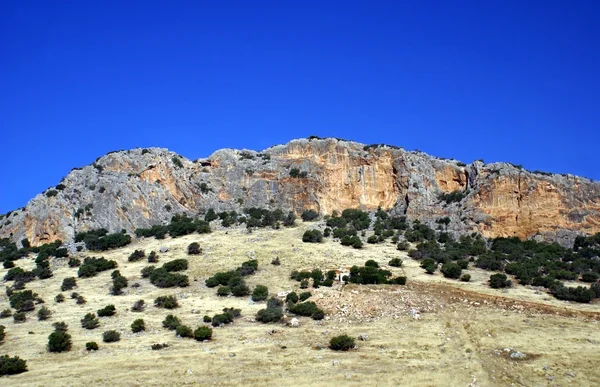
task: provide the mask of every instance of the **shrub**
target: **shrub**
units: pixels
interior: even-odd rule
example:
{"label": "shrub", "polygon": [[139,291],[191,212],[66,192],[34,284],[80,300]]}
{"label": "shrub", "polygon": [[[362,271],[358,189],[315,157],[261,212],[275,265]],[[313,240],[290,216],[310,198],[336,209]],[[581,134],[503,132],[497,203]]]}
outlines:
{"label": "shrub", "polygon": [[330,341],[329,348],[333,350],[340,351],[347,351],[354,348],[355,346],[355,341],[353,338],[346,335],[340,335],[342,336],[337,336],[332,338]]}
{"label": "shrub", "polygon": [[179,157],[175,155],[176,156],[173,156],[171,160],[172,160],[173,163],[178,169],[183,168],[183,165]]}
{"label": "shrub", "polygon": [[248,286],[242,281],[240,283],[236,285],[231,288],[232,295],[236,297],[243,297],[247,296],[250,292],[250,290]]}
{"label": "shrub", "polygon": [[142,332],[140,331],[145,331],[146,327],[145,328],[145,323],[143,319],[136,319],[131,325],[131,329],[133,333]]}
{"label": "shrub", "polygon": [[227,286],[220,286],[217,291],[217,295],[223,297],[225,297],[231,294],[231,289]]}
{"label": "shrub", "polygon": [[158,256],[156,252],[152,250],[148,256],[147,261],[150,263],[157,263],[158,261]]}
{"label": "shrub", "polygon": [[91,330],[97,328],[99,325],[99,320],[94,313],[87,313],[81,321],[81,324],[83,328]]}
{"label": "shrub", "polygon": [[152,344],[151,347],[152,350],[160,350],[164,348],[167,348],[169,345],[165,343],[161,344],[155,343],[157,344]]}
{"label": "shrub", "polygon": [[73,277],[68,277],[63,279],[61,287],[61,291],[66,291],[71,290],[75,287],[77,286],[76,279]]}
{"label": "shrub", "polygon": [[37,313],[38,320],[43,321],[49,319],[52,314],[51,310],[46,307],[43,307],[39,309]]}
{"label": "shrub", "polygon": [[302,220],[306,222],[307,221],[312,221],[318,218],[319,214],[316,211],[312,210],[305,210],[301,215]]}
{"label": "shrub", "polygon": [[23,290],[25,291],[16,292],[12,293],[9,297],[10,306],[18,311],[23,312],[30,311],[34,309],[34,305],[33,301],[38,296],[30,290]]}
{"label": "shrub", "polygon": [[452,262],[449,262],[442,265],[441,270],[442,274],[447,278],[451,278],[456,279],[460,278],[462,270],[460,266],[456,263]]}
{"label": "shrub", "polygon": [[72,344],[70,335],[64,331],[57,330],[49,335],[48,340],[48,352],[61,352],[70,351]]}
{"label": "shrub", "polygon": [[379,266],[377,262],[371,259],[369,260],[367,260],[364,265],[366,267],[371,267],[378,268]]}
{"label": "shrub", "polygon": [[145,308],[145,301],[143,300],[139,300],[135,302],[131,309],[131,311],[136,312],[143,312]]}
{"label": "shrub", "polygon": [[130,262],[133,262],[141,260],[144,258],[145,258],[145,252],[142,250],[134,250],[136,251],[132,252],[128,258],[129,263]]}
{"label": "shrub", "polygon": [[3,343],[4,340],[6,336],[5,329],[6,327],[4,325],[0,325],[0,344]]}
{"label": "shrub", "polygon": [[460,278],[461,281],[464,282],[470,282],[471,276],[470,274],[463,274]]}
{"label": "shrub", "polygon": [[168,272],[174,272],[186,270],[188,269],[188,261],[185,259],[177,259],[163,264],[162,268]]}
{"label": "shrub", "polygon": [[66,332],[68,329],[68,325],[64,322],[56,322],[52,324],[52,325],[56,332],[57,331]]}
{"label": "shrub", "polygon": [[13,314],[13,320],[15,323],[19,323],[27,321],[26,320],[26,314],[23,312],[18,312]]}
{"label": "shrub", "polygon": [[104,251],[125,246],[131,243],[131,236],[123,232],[108,234],[107,230],[103,229],[99,229],[97,230],[92,230],[87,232],[77,233],[75,236],[75,242],[84,242],[88,250],[95,251]]}
{"label": "shrub", "polygon": [[271,261],[272,266],[273,265],[279,266],[281,264],[280,261],[279,257],[277,257],[275,258]]}
{"label": "shrub", "polygon": [[254,290],[251,297],[254,302],[257,302],[266,300],[268,296],[268,289],[266,286],[262,285],[257,285]]}
{"label": "shrub", "polygon": [[595,282],[600,278],[600,276],[598,273],[594,272],[585,272],[581,274],[581,281],[590,283]]}
{"label": "shrub", "polygon": [[147,266],[142,269],[141,272],[141,277],[143,278],[145,278],[149,277],[156,268],[155,266],[151,265],[152,266]]}
{"label": "shrub", "polygon": [[92,341],[93,342],[88,342],[85,344],[87,352],[88,351],[96,351],[100,348],[99,347],[97,343]]}
{"label": "shrub", "polygon": [[78,272],[78,277],[92,277],[96,276],[100,272],[114,269],[117,267],[117,263],[112,260],[109,261],[103,258],[88,257],[84,259],[83,264],[79,267]]}
{"label": "shrub", "polygon": [[85,304],[86,303],[86,299],[83,296],[79,295],[76,299],[76,304],[81,305]]}
{"label": "shrub", "polygon": [[79,267],[81,264],[81,260],[77,258],[71,257],[70,259],[69,257],[68,263],[69,267],[73,268],[75,267]]}
{"label": "shrub", "polygon": [[314,302],[306,301],[308,302],[298,303],[294,305],[290,308],[290,312],[296,314],[296,315],[307,316],[311,316],[311,317],[317,312],[322,312],[317,306]]}
{"label": "shrub", "polygon": [[299,297],[300,301],[304,301],[312,296],[312,293],[308,291],[306,292],[304,292],[300,293]]}
{"label": "shrub", "polygon": [[318,243],[322,242],[323,238],[323,234],[319,230],[313,229],[315,230],[307,230],[303,235],[302,240],[303,242],[314,243]]}
{"label": "shrub", "polygon": [[64,302],[65,298],[63,294],[59,293],[59,294],[55,296],[55,302],[60,303]]}
{"label": "shrub", "polygon": [[120,272],[116,271],[116,273],[113,278],[113,285],[111,289],[111,294],[115,295],[119,295],[122,294],[122,289],[128,286],[128,281],[124,276],[120,275]]}
{"label": "shrub", "polygon": [[396,267],[401,267],[403,262],[400,258],[392,258],[388,263],[389,266]]}
{"label": "shrub", "polygon": [[304,289],[308,288],[309,284],[308,280],[306,279],[302,279],[304,280],[301,280],[300,284],[300,288],[303,289]]}
{"label": "shrub", "polygon": [[10,375],[19,374],[27,371],[27,366],[25,360],[21,359],[17,356],[11,357],[8,355],[0,356],[0,375]]}
{"label": "shrub", "polygon": [[163,327],[166,328],[170,330],[175,330],[181,323],[180,319],[175,316],[171,314],[170,314],[165,317],[165,318],[162,323]]}
{"label": "shrub", "polygon": [[299,298],[296,292],[290,292],[292,293],[288,293],[286,297],[286,302],[298,303]]}
{"label": "shrub", "polygon": [[152,270],[149,277],[152,284],[160,288],[166,288],[178,286],[179,287],[185,287],[189,286],[189,278],[185,275],[180,274],[176,273],[171,273],[163,268]]}
{"label": "shrub", "polygon": [[504,274],[497,273],[499,274],[494,274],[490,276],[490,280],[489,281],[490,287],[495,288],[501,288],[510,287],[511,283],[511,281],[507,280],[507,276]]}
{"label": "shrub", "polygon": [[106,343],[116,342],[120,341],[120,333],[114,330],[110,330],[103,333],[103,341]]}
{"label": "shrub", "polygon": [[213,320],[212,319],[210,316],[206,315],[203,318],[203,322],[208,323],[209,323]]}
{"label": "shrub", "polygon": [[0,312],[0,318],[7,318],[12,316],[12,310],[10,309],[6,309]]}
{"label": "shrub", "polygon": [[199,243],[195,242],[194,242],[189,245],[188,246],[187,250],[189,255],[198,255],[202,253]]}
{"label": "shrub", "polygon": [[283,310],[280,308],[266,308],[268,309],[263,309],[259,310],[256,316],[257,321],[265,323],[276,322],[280,321],[283,316]]}
{"label": "shrub", "polygon": [[168,309],[173,309],[179,307],[179,305],[175,297],[173,296],[160,296],[155,299],[154,304],[157,307]]}
{"label": "shrub", "polygon": [[112,316],[116,313],[116,309],[114,305],[110,304],[112,305],[108,305],[103,308],[98,310],[97,313],[99,317],[107,317]]}
{"label": "shrub", "polygon": [[176,329],[176,333],[179,337],[186,338],[193,338],[194,336],[192,329],[187,326],[183,325],[179,325]]}
{"label": "shrub", "polygon": [[207,326],[199,326],[194,332],[194,339],[198,341],[203,341],[210,340],[212,337],[212,332],[213,332],[212,328],[211,328]]}

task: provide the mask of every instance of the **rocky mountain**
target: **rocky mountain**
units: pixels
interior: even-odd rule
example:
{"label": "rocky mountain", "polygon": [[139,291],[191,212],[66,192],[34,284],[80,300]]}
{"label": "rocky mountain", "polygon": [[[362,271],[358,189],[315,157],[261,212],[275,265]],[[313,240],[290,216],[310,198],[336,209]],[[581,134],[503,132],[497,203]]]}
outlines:
{"label": "rocky mountain", "polygon": [[60,240],[70,241],[77,232],[103,227],[112,232],[124,229],[129,231],[167,221],[176,213],[200,214],[209,209],[239,211],[246,207],[279,208],[300,213],[309,208],[326,215],[347,208],[374,210],[380,207],[434,225],[439,218],[449,217],[448,230],[457,233],[478,231],[487,237],[510,236],[555,240],[568,245],[577,234],[592,234],[600,231],[600,183],[576,176],[530,172],[508,163],[484,164],[483,160],[466,164],[392,146],[363,144],[335,139],[312,138],[296,140],[261,151],[221,149],[206,158],[192,161],[165,149],[153,148],[112,152],[96,160],[92,165],[73,169],[60,183],[35,197],[25,207],[3,215],[0,221],[0,237],[9,237],[17,242],[26,237],[34,245]]}

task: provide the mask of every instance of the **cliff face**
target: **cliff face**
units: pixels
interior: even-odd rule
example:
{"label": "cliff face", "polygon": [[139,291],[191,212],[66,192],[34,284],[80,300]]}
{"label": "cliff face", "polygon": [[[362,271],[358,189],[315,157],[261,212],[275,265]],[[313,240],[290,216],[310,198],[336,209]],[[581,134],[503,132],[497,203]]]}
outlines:
{"label": "cliff face", "polygon": [[[300,213],[306,209],[314,209],[324,214],[349,208],[373,210],[379,207],[433,224],[439,217],[450,216],[449,231],[457,233],[477,231],[488,237],[503,236],[535,237],[567,243],[580,233],[592,234],[600,231],[600,183],[573,176],[534,174],[505,163],[484,164],[480,162],[466,165],[453,160],[443,160],[418,152],[410,152],[394,147],[366,147],[362,144],[331,139],[293,140],[289,144],[275,146],[259,153],[253,151],[219,150],[208,158],[191,161],[164,149],[152,148],[110,153],[100,158],[92,165],[72,170],[56,189],[38,195],[23,209],[14,211],[0,220],[0,237],[10,237],[17,242],[26,237],[35,245],[57,240],[70,241],[76,232],[103,227],[111,231],[132,230],[167,221],[173,214],[183,212],[195,215],[213,207],[216,211],[239,210],[245,207],[279,208]],[[440,193],[461,192],[465,198],[449,204],[439,199]],[[294,167],[301,173],[296,178],[289,175]]]}

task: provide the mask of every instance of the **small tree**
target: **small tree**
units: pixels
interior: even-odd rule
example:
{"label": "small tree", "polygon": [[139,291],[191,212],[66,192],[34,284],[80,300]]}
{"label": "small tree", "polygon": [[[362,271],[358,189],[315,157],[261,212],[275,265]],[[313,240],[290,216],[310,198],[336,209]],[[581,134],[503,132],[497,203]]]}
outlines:
{"label": "small tree", "polygon": [[252,294],[252,300],[255,302],[263,301],[267,299],[269,292],[267,287],[263,285],[257,285],[254,290]]}
{"label": "small tree", "polygon": [[346,335],[340,335],[342,336],[338,336],[331,338],[329,348],[333,350],[340,351],[347,351],[354,348],[355,346],[355,341],[353,338]]}
{"label": "small tree", "polygon": [[132,323],[131,328],[132,332],[135,333],[143,331],[145,331],[146,327],[145,328],[145,323],[143,319],[137,319]]}
{"label": "small tree", "polygon": [[72,344],[70,335],[63,331],[57,330],[49,335],[48,340],[48,352],[61,352],[70,351]]}
{"label": "small tree", "polygon": [[120,341],[120,333],[114,330],[110,330],[103,333],[103,341],[106,343],[116,342]]}
{"label": "small tree", "polygon": [[0,375],[10,375],[19,374],[27,371],[27,366],[25,360],[21,359],[17,356],[13,357],[9,357],[9,355],[0,356]]}

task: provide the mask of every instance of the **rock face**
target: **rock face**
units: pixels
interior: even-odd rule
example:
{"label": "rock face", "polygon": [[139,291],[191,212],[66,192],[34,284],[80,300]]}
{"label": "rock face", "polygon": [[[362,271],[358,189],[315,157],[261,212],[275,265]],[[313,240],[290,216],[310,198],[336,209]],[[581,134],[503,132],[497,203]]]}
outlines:
{"label": "rock face", "polygon": [[[449,231],[457,233],[478,231],[487,237],[506,236],[531,237],[568,243],[579,233],[592,234],[600,231],[600,183],[569,175],[532,173],[506,163],[483,164],[480,160],[468,165],[452,160],[442,160],[420,152],[411,152],[388,146],[372,146],[334,139],[302,139],[269,148],[261,152],[226,149],[217,151],[207,158],[191,161],[165,149],[153,148],[108,153],[89,166],[71,171],[56,187],[36,196],[25,208],[13,211],[0,219],[0,237],[9,237],[17,242],[26,237],[34,245],[60,240],[70,241],[76,232],[103,227],[112,232],[124,229],[131,233],[136,228],[167,222],[174,213],[201,214],[210,207],[217,211],[240,210],[245,207],[279,208],[299,213],[308,208],[325,214],[349,208],[374,210],[380,207],[432,224],[441,217],[450,217]],[[447,203],[439,198],[440,194],[460,192],[459,201]],[[298,168],[298,177],[291,177],[290,171]]]}

